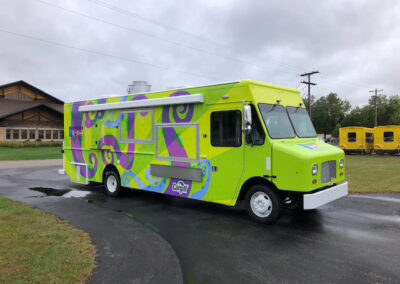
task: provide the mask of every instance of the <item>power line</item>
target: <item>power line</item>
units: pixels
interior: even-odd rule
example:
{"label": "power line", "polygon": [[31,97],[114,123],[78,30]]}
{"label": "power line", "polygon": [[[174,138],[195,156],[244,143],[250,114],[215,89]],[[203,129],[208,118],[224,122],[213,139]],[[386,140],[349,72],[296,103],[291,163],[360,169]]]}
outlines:
{"label": "power line", "polygon": [[0,28],[0,32],[8,34],[15,36],[29,39],[57,46],[76,50],[84,52],[103,56],[124,61],[145,65],[160,69],[169,70],[175,72],[189,75],[197,77],[200,77],[213,80],[217,79],[210,77],[200,74],[194,73],[188,71],[176,69],[165,66],[155,64],[135,59],[118,56],[110,54],[100,51],[83,48],[67,44],[49,40],[29,35],[15,32],[6,30]]}
{"label": "power line", "polygon": [[314,83],[313,83],[309,80],[311,79],[311,75],[316,74],[321,72],[317,71],[312,71],[312,72],[300,74],[301,77],[307,76],[308,80],[309,81],[303,81],[300,83],[306,84],[308,87],[308,108],[310,119],[311,117],[311,91],[310,93],[311,85],[315,86],[316,85],[318,84]]}
{"label": "power line", "polygon": [[377,104],[378,96],[378,92],[383,92],[382,88],[381,90],[378,90],[376,87],[375,90],[371,90],[368,92],[373,93],[375,93],[375,128],[377,125]]}
{"label": "power line", "polygon": [[[170,25],[167,25],[163,23],[141,15],[137,13],[118,7],[109,3],[105,1],[99,0],[86,0],[94,4],[121,14],[139,19],[161,27],[167,30],[173,30],[200,40],[208,42],[220,48],[224,48],[224,49],[229,51],[230,47],[222,44],[210,39],[175,27]],[[322,75],[322,80],[333,82],[336,84],[347,85],[345,86],[356,88],[363,88],[363,84],[357,84],[335,79],[336,80],[331,80]],[[259,68],[261,67],[256,64],[248,62],[239,58],[235,58],[222,55],[208,51],[202,50],[200,51],[243,63],[250,64]],[[297,73],[298,68],[297,67],[281,63],[275,62],[275,64],[281,66],[281,68],[285,68],[294,73],[291,73],[280,70],[278,71],[289,74],[293,74]],[[257,57],[255,58],[259,60],[264,61],[264,59]],[[193,49],[200,50],[196,48],[191,48]],[[269,61],[268,64],[272,64]]]}
{"label": "power line", "polygon": [[[264,66],[260,66],[252,62],[246,61],[237,57],[232,57],[221,54],[204,49],[183,44],[175,41],[142,31],[129,27],[128,27],[111,22],[77,11],[73,10],[41,0],[33,0],[35,1],[48,6],[65,11],[66,12],[86,18],[95,21],[112,26],[116,28],[127,30],[127,31],[141,34],[145,36],[172,44],[176,46],[186,48],[218,57],[228,60],[239,62],[239,63],[252,65],[258,68],[264,68]],[[281,70],[278,71],[293,75],[293,73],[286,72]],[[283,66],[283,64],[277,64]]]}
{"label": "power line", "polygon": [[221,47],[226,47],[221,45],[220,45],[212,40],[196,34],[188,32],[171,25],[167,25],[163,23],[141,15],[137,13],[124,9],[118,7],[104,1],[98,0],[88,0],[88,1],[93,3],[94,4],[122,14],[135,17],[147,22],[160,26],[167,30],[174,30],[181,33],[194,37],[203,41],[207,41]]}
{"label": "power line", "polygon": [[[223,48],[225,50],[229,50],[230,46],[225,45],[210,39],[197,34],[191,33],[181,29],[179,29],[173,26],[167,25],[163,23],[143,16],[137,13],[132,12],[128,10],[120,8],[116,6],[100,0],[86,0],[94,4],[121,14],[123,14],[131,17],[138,18],[142,20],[159,26],[167,30],[173,30],[192,37],[198,39],[202,41],[206,41],[214,45],[219,48]],[[275,64],[285,68],[292,69],[293,73],[287,73],[292,75],[296,73],[297,68],[293,66],[290,66],[286,64],[280,63],[275,62]],[[222,55],[222,57],[244,63],[251,64],[257,67],[260,67],[253,63],[250,63],[242,59],[238,58],[229,57]],[[205,51],[214,55],[221,56],[221,55],[214,53],[209,52],[211,51]],[[264,59],[258,58],[260,59],[264,61]]]}
{"label": "power line", "polygon": [[229,57],[222,55],[203,49],[187,45],[184,45],[178,42],[174,41],[148,33],[129,27],[124,26],[111,22],[77,11],[73,10],[41,0],[33,0],[45,5],[51,6],[51,7],[62,10],[69,13],[77,15],[83,17],[112,26],[116,28],[123,29],[132,32],[138,33],[143,35],[149,37],[162,41],[164,41],[179,47],[183,47],[205,53],[222,57],[226,59],[239,61],[243,63],[240,59]]}

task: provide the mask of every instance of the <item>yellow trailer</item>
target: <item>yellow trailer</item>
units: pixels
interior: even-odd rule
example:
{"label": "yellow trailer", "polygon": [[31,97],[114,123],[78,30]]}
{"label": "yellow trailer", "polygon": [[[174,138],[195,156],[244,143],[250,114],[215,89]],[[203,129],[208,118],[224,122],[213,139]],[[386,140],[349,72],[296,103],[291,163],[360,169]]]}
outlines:
{"label": "yellow trailer", "polygon": [[376,153],[382,155],[386,153],[393,155],[400,152],[400,125],[388,125],[386,126],[378,126],[374,128],[375,134],[374,148]]}
{"label": "yellow trailer", "polygon": [[362,127],[343,127],[339,129],[339,145],[341,149],[343,149],[346,154],[355,153],[363,154],[368,153],[368,154],[372,153],[374,145],[374,129],[370,128]]}

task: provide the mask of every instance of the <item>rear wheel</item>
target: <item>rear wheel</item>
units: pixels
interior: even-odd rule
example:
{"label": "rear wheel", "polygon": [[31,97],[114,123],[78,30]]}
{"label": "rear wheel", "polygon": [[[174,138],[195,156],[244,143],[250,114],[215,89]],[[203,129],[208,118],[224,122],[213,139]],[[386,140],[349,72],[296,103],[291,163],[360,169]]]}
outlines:
{"label": "rear wheel", "polygon": [[275,222],[281,215],[283,205],[282,204],[282,200],[279,194],[271,188],[264,185],[254,185],[247,191],[246,196],[246,208],[248,215],[258,222],[263,223],[267,223],[269,224]]}
{"label": "rear wheel", "polygon": [[121,190],[121,186],[119,174],[114,171],[109,171],[105,173],[104,184],[105,190],[108,196],[118,196]]}

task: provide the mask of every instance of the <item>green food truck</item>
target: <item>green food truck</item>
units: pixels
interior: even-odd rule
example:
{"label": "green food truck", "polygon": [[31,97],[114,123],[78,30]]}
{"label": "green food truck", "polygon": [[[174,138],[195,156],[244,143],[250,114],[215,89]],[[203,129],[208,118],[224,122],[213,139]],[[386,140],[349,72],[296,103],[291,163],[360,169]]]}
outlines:
{"label": "green food truck", "polygon": [[87,184],[91,182],[103,183],[107,194],[116,197],[125,187],[234,206],[243,199],[249,216],[260,222],[271,223],[279,218],[283,208],[313,209],[346,195],[349,185],[345,182],[344,153],[341,149],[319,141],[298,90],[249,80],[237,82],[131,95],[74,102],[65,104],[64,172],[75,182]]}

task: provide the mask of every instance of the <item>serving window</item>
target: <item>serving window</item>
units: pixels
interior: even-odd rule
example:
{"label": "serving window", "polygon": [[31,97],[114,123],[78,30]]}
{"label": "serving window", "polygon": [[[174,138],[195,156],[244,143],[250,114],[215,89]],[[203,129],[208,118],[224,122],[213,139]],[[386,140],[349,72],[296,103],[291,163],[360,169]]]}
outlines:
{"label": "serving window", "polygon": [[161,124],[156,124],[156,150],[155,155],[157,160],[163,160],[179,162],[199,162],[199,123],[163,123]]}
{"label": "serving window", "polygon": [[152,109],[143,109],[141,110],[135,110],[125,111],[121,112],[120,121],[120,141],[124,143],[138,143],[149,144],[153,143],[154,119],[154,113]]}

